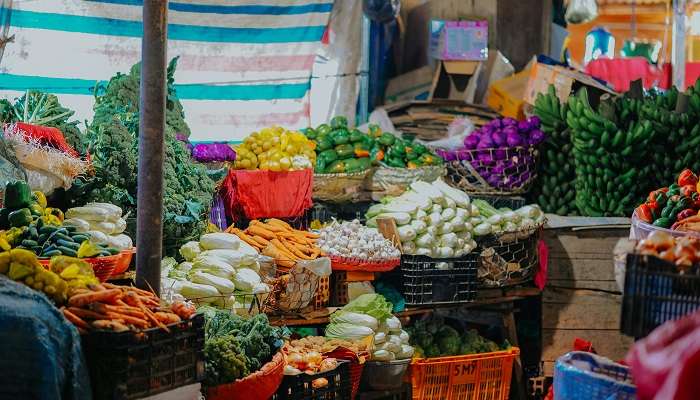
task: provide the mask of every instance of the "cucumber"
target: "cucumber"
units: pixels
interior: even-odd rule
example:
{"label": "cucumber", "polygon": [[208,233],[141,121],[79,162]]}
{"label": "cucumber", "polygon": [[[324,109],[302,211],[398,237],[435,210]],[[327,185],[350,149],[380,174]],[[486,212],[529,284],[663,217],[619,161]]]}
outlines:
{"label": "cucumber", "polygon": [[77,251],[73,249],[63,246],[58,246],[57,249],[64,255],[72,257],[77,257]]}
{"label": "cucumber", "polygon": [[37,240],[38,236],[39,236],[37,228],[34,226],[30,226],[28,229],[29,234],[32,240]]}
{"label": "cucumber", "polygon": [[61,246],[73,249],[77,251],[80,247],[80,244],[76,243],[72,241],[67,241],[62,239],[58,239],[56,243],[60,248]]}
{"label": "cucumber", "polygon": [[62,253],[61,251],[57,249],[52,249],[54,250],[45,251],[41,253],[41,257],[48,258],[55,256],[59,256],[63,254]]}
{"label": "cucumber", "polygon": [[83,234],[75,234],[70,237],[77,243],[81,243],[85,241],[90,239],[89,237]]}
{"label": "cucumber", "polygon": [[120,253],[120,250],[112,247],[107,247],[105,250],[111,254],[109,255],[116,255]]}
{"label": "cucumber", "polygon": [[100,257],[106,257],[112,255],[112,254],[105,250],[100,252],[99,252],[97,256]]}
{"label": "cucumber", "polygon": [[70,225],[62,227],[67,230],[69,233],[73,233],[77,232],[78,228],[78,227]]}
{"label": "cucumber", "polygon": [[58,231],[59,229],[58,227],[49,225],[45,225],[40,228],[39,231],[40,234],[51,234],[54,232]]}
{"label": "cucumber", "polygon": [[42,247],[40,246],[35,246],[33,247],[32,248],[32,252],[33,250],[35,254],[41,254],[42,250]]}
{"label": "cucumber", "polygon": [[32,248],[36,246],[38,246],[38,242],[34,240],[28,239],[24,239],[23,241],[22,239],[21,245],[28,248]]}
{"label": "cucumber", "polygon": [[53,235],[54,239],[63,240],[67,241],[68,242],[74,242],[72,238],[68,235],[60,232],[58,232]]}
{"label": "cucumber", "polygon": [[40,235],[39,236],[37,240],[38,242],[39,243],[43,244],[47,239],[49,235],[45,233],[44,233]]}

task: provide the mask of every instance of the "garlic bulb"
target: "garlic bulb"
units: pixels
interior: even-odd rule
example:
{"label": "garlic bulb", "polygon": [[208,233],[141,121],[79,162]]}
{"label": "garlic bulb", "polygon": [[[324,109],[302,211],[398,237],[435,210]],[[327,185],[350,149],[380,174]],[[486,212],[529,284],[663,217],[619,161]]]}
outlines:
{"label": "garlic bulb", "polygon": [[342,222],[334,221],[319,232],[319,239],[318,244],[323,252],[328,255],[355,258],[375,262],[379,262],[400,257],[400,252],[393,244],[382,236],[377,229],[364,226],[357,219],[350,222]]}

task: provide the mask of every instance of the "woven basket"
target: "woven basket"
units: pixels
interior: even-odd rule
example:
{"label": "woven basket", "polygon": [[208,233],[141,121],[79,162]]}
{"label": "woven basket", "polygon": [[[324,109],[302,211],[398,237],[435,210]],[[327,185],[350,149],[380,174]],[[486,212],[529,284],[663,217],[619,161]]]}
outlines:
{"label": "woven basket", "polygon": [[313,179],[313,191],[312,195],[315,200],[331,202],[336,203],[356,201],[362,191],[364,180],[371,171],[371,168],[364,171],[353,173],[321,174],[314,174]]}
{"label": "woven basket", "polygon": [[478,276],[481,284],[488,287],[501,287],[521,284],[532,279],[539,266],[539,258],[538,245],[543,233],[543,224],[537,227],[503,234],[498,236],[490,235],[478,241],[481,252],[479,259],[479,267]]}
{"label": "woven basket", "polygon": [[365,181],[365,188],[370,191],[375,192],[380,192],[384,195],[396,196],[401,194],[406,191],[411,183],[418,181],[432,182],[441,177],[445,176],[447,172],[444,165],[438,165],[434,166],[427,166],[409,169],[410,168],[397,168],[382,166],[373,170],[367,177]]}
{"label": "woven basket", "polygon": [[[107,281],[111,276],[122,258],[122,254],[93,258],[84,258],[80,260],[87,262],[92,266],[95,275],[101,283]],[[49,268],[51,259],[39,259],[39,261],[44,267]]]}
{"label": "woven basket", "polygon": [[[537,176],[537,164],[539,152],[535,146],[494,149],[460,150],[453,153],[450,161],[446,162],[448,181],[454,186],[470,194],[481,194],[510,195],[526,193]],[[509,162],[510,166],[505,167],[505,162]]]}
{"label": "woven basket", "polygon": [[136,252],[136,247],[130,249],[124,250],[120,252],[121,257],[119,261],[112,272],[112,276],[120,275],[127,271],[130,265],[134,255]]}

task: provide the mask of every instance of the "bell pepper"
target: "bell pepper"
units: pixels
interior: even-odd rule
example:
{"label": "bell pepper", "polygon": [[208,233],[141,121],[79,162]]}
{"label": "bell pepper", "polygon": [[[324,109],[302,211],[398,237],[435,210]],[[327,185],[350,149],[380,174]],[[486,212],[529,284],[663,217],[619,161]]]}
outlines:
{"label": "bell pepper", "polygon": [[407,168],[410,169],[414,169],[418,168],[418,166],[415,162],[411,161],[408,161],[407,164]]}
{"label": "bell pepper", "polygon": [[659,218],[653,222],[653,225],[656,226],[664,228],[668,228],[672,225],[674,221],[672,219],[661,217],[663,218]]}
{"label": "bell pepper", "polygon": [[310,127],[306,129],[306,130],[304,133],[307,138],[311,140],[317,139],[316,138],[318,134],[313,128]]}
{"label": "bell pepper", "polygon": [[28,226],[33,220],[30,210],[27,208],[22,208],[17,210],[16,210],[9,213],[8,218],[9,225],[13,227],[17,227]]}
{"label": "bell pepper", "polygon": [[387,158],[385,161],[388,166],[396,168],[405,168],[406,164],[399,158],[393,157],[395,158]]}
{"label": "bell pepper", "polygon": [[56,208],[46,208],[44,211],[44,215],[47,216],[54,216],[58,218],[61,222],[64,220],[64,214],[60,209]]}
{"label": "bell pepper", "polygon": [[695,210],[691,208],[690,208],[680,211],[676,216],[676,221],[680,221],[696,214]]}
{"label": "bell pepper", "polygon": [[326,162],[324,158],[318,157],[317,158],[314,170],[315,173],[324,173],[326,168],[327,163]]}
{"label": "bell pepper", "polygon": [[398,155],[403,156],[406,154],[406,147],[403,141],[398,140],[394,142],[395,143],[391,146],[390,150],[392,150],[394,154]]}
{"label": "bell pepper", "polygon": [[412,146],[414,151],[417,155],[421,155],[427,152],[428,151],[426,147],[422,144],[418,143],[414,143]]}
{"label": "bell pepper", "polygon": [[353,156],[354,152],[354,147],[350,144],[343,144],[335,147],[335,151],[337,154],[337,158],[340,159],[345,159]]}
{"label": "bell pepper", "polygon": [[348,126],[348,121],[346,117],[344,116],[336,116],[331,119],[330,124],[330,125],[332,129],[345,128]]}
{"label": "bell pepper", "polygon": [[369,169],[371,166],[371,159],[367,157],[363,157],[365,158],[361,158],[357,159],[359,167],[358,168],[359,171],[363,171]]}
{"label": "bell pepper", "polygon": [[4,197],[5,207],[14,210],[27,207],[31,201],[31,190],[28,184],[23,181],[13,181],[6,184]]}
{"label": "bell pepper", "polygon": [[653,222],[653,218],[652,211],[648,204],[642,204],[635,209],[635,215],[643,221],[648,223],[652,223]]}
{"label": "bell pepper", "polygon": [[336,151],[333,149],[329,149],[323,151],[318,154],[317,160],[322,159],[326,165],[338,159],[338,155]]}
{"label": "bell pepper", "polygon": [[647,201],[655,201],[660,204],[664,205],[665,204],[667,199],[666,192],[665,192],[660,189],[659,189],[651,192],[650,192],[648,198],[647,196]]}
{"label": "bell pepper", "polygon": [[376,138],[381,136],[382,134],[381,128],[376,124],[369,124],[368,127],[368,131],[369,135]]}
{"label": "bell pepper", "polygon": [[335,130],[330,133],[330,137],[333,141],[333,144],[336,146],[343,144],[347,144],[350,140],[350,135],[346,129],[342,128]]}
{"label": "bell pepper", "polygon": [[353,129],[350,133],[350,142],[354,143],[362,141],[365,136],[362,132],[357,129]]}
{"label": "bell pepper", "polygon": [[668,197],[679,194],[680,192],[680,186],[674,183],[674,184],[671,185],[670,184],[669,189],[666,194],[667,194]]}
{"label": "bell pepper", "polygon": [[40,191],[36,191],[32,192],[32,197],[35,202],[39,204],[42,208],[46,208],[47,206],[47,201],[46,197],[44,193]]}
{"label": "bell pepper", "polygon": [[431,154],[427,153],[421,155],[420,159],[423,163],[425,165],[433,165],[440,164],[442,159]]}
{"label": "bell pepper", "polygon": [[677,182],[679,186],[693,185],[697,185],[699,180],[698,181],[698,176],[694,174],[691,170],[686,168],[679,174]]}
{"label": "bell pepper", "polygon": [[323,136],[327,135],[331,132],[332,128],[327,124],[320,124],[316,129],[317,136]]}
{"label": "bell pepper", "polygon": [[373,147],[370,151],[370,157],[372,161],[373,164],[376,164],[384,158],[384,153],[383,151],[380,147],[376,146],[378,147]]}
{"label": "bell pepper", "polygon": [[338,160],[336,161],[335,161],[326,168],[325,172],[328,173],[344,173],[346,170],[346,164],[344,160]]}
{"label": "bell pepper", "polygon": [[331,149],[333,146],[333,141],[329,136],[325,136],[320,138],[317,140],[317,152],[321,152],[325,150]]}
{"label": "bell pepper", "polygon": [[696,185],[692,184],[681,186],[680,193],[683,196],[691,197],[693,193],[697,193],[696,189]]}
{"label": "bell pepper", "polygon": [[32,215],[38,217],[42,216],[44,212],[44,210],[38,203],[34,202],[32,202],[28,207]]}
{"label": "bell pepper", "polygon": [[360,148],[355,148],[354,151],[355,157],[359,158],[368,157],[370,156],[370,152],[368,150]]}
{"label": "bell pepper", "polygon": [[384,146],[389,146],[393,145],[396,140],[396,137],[390,133],[384,132],[379,136],[378,141]]}
{"label": "bell pepper", "polygon": [[354,159],[349,159],[345,160],[345,172],[350,173],[358,172],[359,171],[361,166],[357,159],[352,158]]}
{"label": "bell pepper", "polygon": [[6,208],[2,208],[4,209],[0,209],[0,229],[4,230],[10,228],[8,217],[11,210],[10,210]]}

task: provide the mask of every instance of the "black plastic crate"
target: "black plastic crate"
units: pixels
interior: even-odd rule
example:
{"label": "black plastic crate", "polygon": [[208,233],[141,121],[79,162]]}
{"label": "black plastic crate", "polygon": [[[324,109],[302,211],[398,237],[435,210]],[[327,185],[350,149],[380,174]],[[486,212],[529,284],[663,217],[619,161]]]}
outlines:
{"label": "black plastic crate", "polygon": [[132,332],[94,332],[82,336],[82,346],[88,365],[93,393],[95,399],[117,400],[142,398],[178,388],[187,385],[202,381],[204,377],[204,315],[196,315],[193,319],[169,326],[170,332],[155,328],[136,333]]}
{"label": "black plastic crate", "polygon": [[478,282],[477,278],[478,262],[478,254],[473,252],[463,257],[444,259],[413,255],[402,255],[400,267],[396,269],[406,304],[411,305],[446,304],[471,302],[476,298]]}
{"label": "black plastic crate", "polygon": [[[350,362],[339,360],[339,365],[333,370],[311,375],[303,374],[292,376],[284,376],[281,385],[271,400],[347,400],[351,399],[352,384],[350,376]],[[312,382],[320,378],[324,378],[329,382],[326,386],[319,388],[313,388]]]}
{"label": "black plastic crate", "polygon": [[697,266],[682,274],[677,271],[677,267],[671,263],[653,256],[630,254],[627,258],[625,281],[625,288],[622,299],[621,333],[638,338],[646,336],[658,326],[668,321],[677,319],[695,311],[700,308],[700,271]]}

